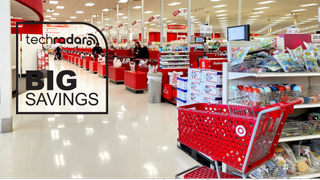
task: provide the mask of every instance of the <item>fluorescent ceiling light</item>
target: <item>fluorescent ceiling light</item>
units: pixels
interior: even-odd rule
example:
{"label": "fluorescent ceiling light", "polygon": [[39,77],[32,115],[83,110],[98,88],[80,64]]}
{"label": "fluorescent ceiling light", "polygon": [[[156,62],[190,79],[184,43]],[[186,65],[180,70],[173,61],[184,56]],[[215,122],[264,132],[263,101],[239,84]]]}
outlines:
{"label": "fluorescent ceiling light", "polygon": [[81,14],[85,11],[76,11],[76,13]]}
{"label": "fluorescent ceiling light", "polygon": [[86,3],[85,6],[92,6],[96,3]]}
{"label": "fluorescent ceiling light", "polygon": [[215,8],[226,7],[228,5],[223,4],[221,5],[213,6],[213,8]]}
{"label": "fluorescent ceiling light", "polygon": [[227,22],[229,20],[219,20],[219,22]]}
{"label": "fluorescent ceiling light", "polygon": [[217,18],[220,19],[228,19],[228,17],[219,17],[221,18]]}
{"label": "fluorescent ceiling light", "polygon": [[297,12],[302,11],[306,11],[308,9],[297,9],[295,10],[290,11],[293,12]]}
{"label": "fluorescent ceiling light", "polygon": [[163,18],[163,20],[167,20],[169,18]]}
{"label": "fluorescent ceiling light", "polygon": [[123,13],[117,13],[119,14],[115,14],[121,16],[125,14]]}
{"label": "fluorescent ceiling light", "polygon": [[178,24],[176,23],[169,23],[172,24]]}
{"label": "fluorescent ceiling light", "polygon": [[217,14],[219,15],[215,15],[218,16],[227,16],[229,14]]}
{"label": "fluorescent ceiling light", "polygon": [[109,20],[109,18],[105,18],[104,20]]}
{"label": "fluorescent ceiling light", "polygon": [[137,6],[133,7],[133,9],[140,9],[142,7],[140,6]]}
{"label": "fluorescent ceiling light", "polygon": [[197,16],[190,16],[190,18],[195,18]]}
{"label": "fluorescent ceiling light", "polygon": [[274,1],[265,1],[261,2],[256,3],[258,4],[266,4],[276,2]]}
{"label": "fluorescent ceiling light", "polygon": [[46,21],[50,21],[48,20],[43,20]]}
{"label": "fluorescent ceiling light", "polygon": [[66,22],[71,22],[71,20],[66,20]]}
{"label": "fluorescent ceiling light", "polygon": [[169,23],[170,22],[174,22],[171,20],[166,21],[164,21]]}
{"label": "fluorescent ceiling light", "polygon": [[220,11],[215,11],[215,13],[219,13],[229,11],[227,10],[218,10]]}
{"label": "fluorescent ceiling light", "polygon": [[92,15],[92,17],[97,17],[97,15]]}
{"label": "fluorescent ceiling light", "polygon": [[285,16],[291,16],[291,14],[285,14]]}
{"label": "fluorescent ceiling light", "polygon": [[56,9],[64,9],[64,6],[57,6]]}
{"label": "fluorescent ceiling light", "polygon": [[254,10],[258,10],[267,9],[271,7],[260,7],[258,8],[254,8]]}
{"label": "fluorescent ceiling light", "polygon": [[54,12],[54,10],[52,9],[47,9],[47,12]]}
{"label": "fluorescent ceiling light", "polygon": [[52,14],[58,16],[60,14],[58,13],[54,13]]}
{"label": "fluorescent ceiling light", "polygon": [[48,18],[52,16],[48,15],[44,16],[47,17],[48,17]]}
{"label": "fluorescent ceiling light", "polygon": [[280,19],[285,19],[290,18],[292,17],[280,17]]}
{"label": "fluorescent ceiling light", "polygon": [[125,3],[129,0],[119,0],[118,3]]}
{"label": "fluorescent ceiling light", "polygon": [[126,16],[121,17],[124,19],[129,18]]}
{"label": "fluorescent ceiling light", "polygon": [[147,11],[143,13],[149,14],[153,12],[154,11]]}
{"label": "fluorescent ceiling light", "polygon": [[253,19],[246,19],[249,21],[254,21],[259,20],[255,18],[251,18]]}
{"label": "fluorescent ceiling light", "polygon": [[153,26],[153,25],[157,25],[155,24],[149,24]]}
{"label": "fluorescent ceiling light", "polygon": [[170,6],[174,6],[180,4],[182,3],[180,2],[174,2],[167,5]]}
{"label": "fluorescent ceiling light", "polygon": [[304,23],[310,22],[312,21],[300,21]]}
{"label": "fluorescent ceiling light", "polygon": [[222,1],[220,0],[211,0],[209,1],[215,2]]}
{"label": "fluorescent ceiling light", "polygon": [[254,18],[261,17],[261,15],[255,15],[253,16],[249,16],[249,18]]}
{"label": "fluorescent ceiling light", "polygon": [[96,23],[100,23],[102,22],[98,22]]}
{"label": "fluorescent ceiling light", "polygon": [[109,11],[109,9],[104,9],[101,11]]}
{"label": "fluorescent ceiling light", "polygon": [[318,3],[310,3],[312,4],[308,4],[300,5],[300,7],[305,7],[318,5]]}
{"label": "fluorescent ceiling light", "polygon": [[306,19],[310,21],[311,19],[311,21],[314,20],[318,20],[318,18],[308,18],[310,19]]}
{"label": "fluorescent ceiling light", "polygon": [[77,18],[74,16],[69,17],[72,19],[73,19]]}
{"label": "fluorescent ceiling light", "polygon": [[58,4],[59,1],[49,1],[49,4]]}
{"label": "fluorescent ceiling light", "polygon": [[277,19],[279,20],[274,20],[277,21],[287,21],[283,19]]}
{"label": "fluorescent ceiling light", "polygon": [[56,18],[49,18],[52,20],[56,20]]}

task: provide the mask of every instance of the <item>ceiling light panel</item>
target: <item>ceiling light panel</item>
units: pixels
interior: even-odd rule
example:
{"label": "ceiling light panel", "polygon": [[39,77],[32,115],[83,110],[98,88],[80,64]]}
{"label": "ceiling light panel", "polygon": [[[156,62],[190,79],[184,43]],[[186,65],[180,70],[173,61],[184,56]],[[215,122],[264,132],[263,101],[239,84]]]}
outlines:
{"label": "ceiling light panel", "polygon": [[215,11],[215,13],[219,13],[226,12],[229,10],[217,10],[219,11]]}
{"label": "ceiling light panel", "polygon": [[312,4],[308,4],[300,5],[300,7],[304,7],[315,6],[319,4],[317,3],[310,3]]}
{"label": "ceiling light panel", "polygon": [[257,8],[254,8],[254,10],[261,10],[271,8],[269,7],[261,7]]}
{"label": "ceiling light panel", "polygon": [[227,16],[229,14],[217,14],[219,15],[215,15],[218,16]]}
{"label": "ceiling light panel", "polygon": [[76,11],[76,13],[81,14],[84,12],[82,11]]}
{"label": "ceiling light panel", "polygon": [[85,6],[92,6],[96,3],[86,3]]}
{"label": "ceiling light panel", "polygon": [[60,14],[58,13],[54,13],[52,14],[58,16]]}
{"label": "ceiling light panel", "polygon": [[143,13],[149,14],[153,12],[154,11],[147,11]]}
{"label": "ceiling light panel", "polygon": [[259,4],[267,4],[272,3],[277,1],[263,1],[261,2],[256,3]]}
{"label": "ceiling light panel", "polygon": [[73,19],[77,18],[74,16],[69,17],[72,19]]}
{"label": "ceiling light panel", "polygon": [[64,9],[64,6],[57,6],[56,9]]}
{"label": "ceiling light panel", "polygon": [[137,6],[133,7],[133,9],[140,9],[142,7],[140,6]]}
{"label": "ceiling light panel", "polygon": [[293,10],[290,12],[295,12],[306,11],[308,9],[295,9],[297,10]]}
{"label": "ceiling light panel", "polygon": [[58,4],[59,1],[49,1],[49,4]]}
{"label": "ceiling light panel", "polygon": [[223,4],[219,5],[213,6],[213,8],[219,8],[229,6],[225,4]]}
{"label": "ceiling light panel", "polygon": [[181,4],[181,2],[175,2],[168,4],[168,6],[173,6]]}

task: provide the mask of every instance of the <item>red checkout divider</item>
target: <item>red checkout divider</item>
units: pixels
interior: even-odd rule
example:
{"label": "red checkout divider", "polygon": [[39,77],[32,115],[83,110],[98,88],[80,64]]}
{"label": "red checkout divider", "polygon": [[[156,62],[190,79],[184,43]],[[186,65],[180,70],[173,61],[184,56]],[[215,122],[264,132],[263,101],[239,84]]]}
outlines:
{"label": "red checkout divider", "polygon": [[99,62],[95,61],[89,61],[89,71],[95,74],[97,73],[97,66]]}
{"label": "red checkout divider", "polygon": [[97,66],[97,73],[99,77],[106,78],[106,64],[104,63],[99,63]]}
{"label": "red checkout divider", "polygon": [[92,57],[88,56],[87,55],[83,61],[83,67],[87,70],[89,70],[89,62],[92,61]]}
{"label": "red checkout divider", "polygon": [[79,64],[79,60],[80,58],[78,54],[74,59],[76,65],[78,66]]}
{"label": "red checkout divider", "polygon": [[125,71],[124,74],[124,84],[127,90],[128,90],[135,93],[143,93],[144,90],[147,90],[147,73],[138,71]]}
{"label": "red checkout divider", "polygon": [[82,69],[83,68],[84,60],[85,59],[79,58],[79,65]]}
{"label": "red checkout divider", "polygon": [[115,67],[109,66],[108,75],[111,83],[112,82],[116,84],[122,84],[124,83],[124,79],[125,69],[124,67]]}

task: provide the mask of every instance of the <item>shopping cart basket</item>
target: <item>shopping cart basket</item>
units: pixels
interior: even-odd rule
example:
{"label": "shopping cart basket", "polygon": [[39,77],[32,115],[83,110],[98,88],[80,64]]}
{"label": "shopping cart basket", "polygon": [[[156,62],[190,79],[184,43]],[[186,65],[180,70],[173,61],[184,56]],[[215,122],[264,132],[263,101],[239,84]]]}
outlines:
{"label": "shopping cart basket", "polygon": [[[242,97],[228,100],[228,105],[216,104],[207,104],[201,103],[178,107],[178,116],[179,142],[212,158],[215,162],[217,173],[217,177],[220,178],[220,175],[217,161],[223,162],[227,165],[239,170],[245,178],[247,174],[269,161],[273,158],[287,115],[293,113],[294,105],[301,103],[301,99],[289,102],[278,103],[264,107],[252,107],[248,97]],[[279,169],[283,174],[287,177],[283,171]]]}

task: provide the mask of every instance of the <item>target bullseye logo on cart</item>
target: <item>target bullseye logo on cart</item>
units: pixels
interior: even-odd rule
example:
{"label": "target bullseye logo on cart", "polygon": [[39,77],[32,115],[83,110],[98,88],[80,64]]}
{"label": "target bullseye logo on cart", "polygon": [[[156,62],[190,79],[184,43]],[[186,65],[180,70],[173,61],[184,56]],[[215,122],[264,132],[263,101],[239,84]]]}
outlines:
{"label": "target bullseye logo on cart", "polygon": [[245,126],[239,125],[236,127],[236,131],[237,135],[240,135],[238,136],[242,137],[246,135],[246,129],[243,127]]}

